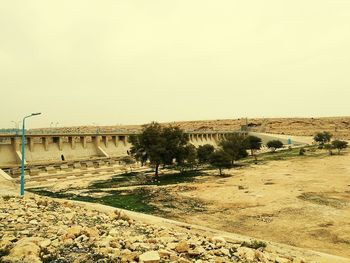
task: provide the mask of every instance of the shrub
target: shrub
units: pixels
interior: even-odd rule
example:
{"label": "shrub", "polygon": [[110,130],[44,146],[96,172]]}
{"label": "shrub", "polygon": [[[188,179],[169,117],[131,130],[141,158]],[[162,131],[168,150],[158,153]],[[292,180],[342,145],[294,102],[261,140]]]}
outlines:
{"label": "shrub", "polygon": [[283,143],[279,140],[272,140],[268,142],[267,143],[267,147],[271,149],[273,153],[276,149],[282,148],[283,147]]}
{"label": "shrub", "polygon": [[197,156],[199,163],[209,163],[210,161],[210,157],[211,155],[214,151],[214,146],[209,144],[205,144],[198,147],[197,152]]}
{"label": "shrub", "polygon": [[231,166],[231,158],[229,154],[222,150],[218,150],[211,154],[210,159],[210,164],[214,167],[218,168],[219,170],[220,175],[222,175],[222,170],[225,168],[230,168]]}
{"label": "shrub", "polygon": [[347,148],[348,144],[348,142],[339,140],[335,140],[333,141],[332,142],[332,146],[336,149],[338,150],[338,154],[340,154],[340,151],[343,149]]}
{"label": "shrub", "polygon": [[330,132],[323,131],[325,132],[320,132],[315,135],[314,137],[314,141],[320,144],[320,145],[324,145],[326,143],[330,142],[331,138],[332,138],[332,134],[328,133]]}

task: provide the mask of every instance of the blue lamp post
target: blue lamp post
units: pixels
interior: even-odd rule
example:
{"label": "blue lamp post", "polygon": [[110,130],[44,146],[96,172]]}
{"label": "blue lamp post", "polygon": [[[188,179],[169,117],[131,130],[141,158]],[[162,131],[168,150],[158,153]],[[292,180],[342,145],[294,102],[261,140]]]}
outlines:
{"label": "blue lamp post", "polygon": [[42,114],[40,113],[33,113],[29,115],[24,117],[23,119],[22,126],[22,151],[21,168],[20,189],[20,195],[23,196],[24,194],[24,170],[25,152],[25,120],[30,117]]}

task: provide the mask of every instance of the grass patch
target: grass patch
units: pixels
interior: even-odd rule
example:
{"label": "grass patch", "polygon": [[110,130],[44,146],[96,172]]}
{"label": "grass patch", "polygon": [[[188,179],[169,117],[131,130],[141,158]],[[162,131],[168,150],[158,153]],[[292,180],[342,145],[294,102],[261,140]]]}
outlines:
{"label": "grass patch", "polygon": [[111,179],[105,180],[101,180],[94,182],[91,184],[89,186],[90,189],[95,189],[112,188],[122,186],[124,186],[134,181],[136,176],[140,175],[141,174],[137,172],[127,172],[127,173],[115,175]]}
{"label": "grass patch", "polygon": [[[307,146],[303,147],[305,151],[304,155],[299,155],[300,148],[298,148],[286,149],[274,152],[268,152],[257,155],[258,161],[258,163],[263,163],[269,161],[282,160],[286,160],[292,158],[302,158],[319,157],[323,157],[328,156],[327,152],[321,150],[317,150],[317,146]],[[246,164],[254,164],[255,162],[254,158],[250,156],[249,156],[239,161],[241,162],[239,163]]]}
{"label": "grass patch", "polygon": [[89,185],[89,189],[93,189],[94,192],[98,189],[114,188],[126,186],[152,185],[168,185],[194,181],[196,177],[206,175],[206,173],[196,170],[192,171],[174,172],[171,173],[160,174],[157,180],[152,173],[148,172],[131,172],[113,176],[111,179],[97,181]]}
{"label": "grass patch", "polygon": [[170,185],[175,184],[188,182],[192,182],[194,181],[196,177],[201,176],[208,175],[204,172],[196,170],[195,170],[193,171],[188,171],[178,172],[160,175],[158,179],[159,180],[154,180],[146,182],[145,184],[148,185]]}
{"label": "grass patch", "polygon": [[123,209],[129,210],[146,213],[150,213],[155,212],[156,208],[148,203],[151,197],[151,195],[147,190],[143,189],[139,189],[131,191],[126,192],[118,191],[107,191],[106,193],[107,195],[99,198],[95,198],[90,196],[74,195],[76,194],[61,192],[53,192],[43,189],[38,188],[34,189],[30,189],[29,191],[40,195],[57,198],[80,201],[87,202],[97,203]]}

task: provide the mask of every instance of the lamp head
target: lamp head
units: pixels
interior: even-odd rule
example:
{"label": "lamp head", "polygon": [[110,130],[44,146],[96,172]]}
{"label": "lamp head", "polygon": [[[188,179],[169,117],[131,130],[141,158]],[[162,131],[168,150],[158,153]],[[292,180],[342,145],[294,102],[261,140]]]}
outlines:
{"label": "lamp head", "polygon": [[31,116],[41,115],[40,114],[42,113],[32,113]]}

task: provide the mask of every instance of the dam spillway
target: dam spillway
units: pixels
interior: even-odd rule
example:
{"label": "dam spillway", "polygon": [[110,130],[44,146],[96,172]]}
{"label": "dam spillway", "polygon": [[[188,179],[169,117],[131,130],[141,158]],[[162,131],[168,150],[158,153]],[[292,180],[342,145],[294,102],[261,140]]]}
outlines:
{"label": "dam spillway", "polygon": [[[76,133],[48,134],[44,133],[40,134],[32,134],[30,133],[25,135],[25,162],[27,165],[34,164],[52,163],[56,162],[82,160],[97,158],[113,158],[126,156],[131,146],[128,139],[136,133]],[[21,135],[11,134],[0,134],[0,168],[7,168],[19,166],[21,162],[21,148],[22,144]],[[207,144],[211,144],[217,147],[217,143],[228,134],[234,132],[217,132],[213,131],[203,132],[195,132],[191,131],[186,133],[188,134],[190,143],[196,146]]]}

